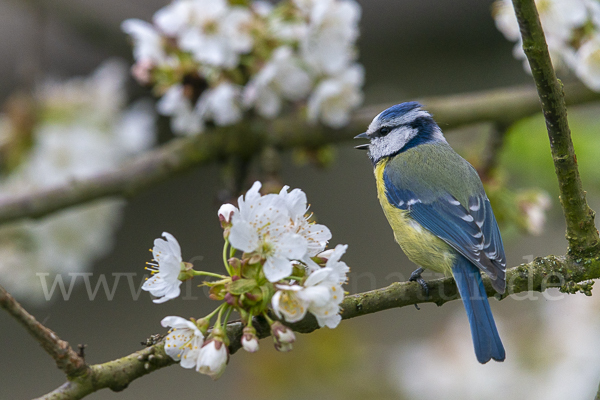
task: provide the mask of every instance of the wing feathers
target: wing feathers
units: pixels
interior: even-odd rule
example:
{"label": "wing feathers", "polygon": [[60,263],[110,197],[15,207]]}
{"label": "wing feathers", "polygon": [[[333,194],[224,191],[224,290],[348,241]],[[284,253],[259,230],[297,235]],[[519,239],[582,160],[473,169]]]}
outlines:
{"label": "wing feathers", "polygon": [[500,293],[505,291],[505,258],[503,245],[499,230],[490,203],[484,193],[474,195],[469,197],[467,207],[463,206],[458,199],[447,193],[433,197],[430,193],[422,197],[410,190],[399,187],[390,180],[385,172],[384,177],[388,200],[398,208],[409,211],[411,217],[425,228],[440,238],[490,276],[494,289]]}

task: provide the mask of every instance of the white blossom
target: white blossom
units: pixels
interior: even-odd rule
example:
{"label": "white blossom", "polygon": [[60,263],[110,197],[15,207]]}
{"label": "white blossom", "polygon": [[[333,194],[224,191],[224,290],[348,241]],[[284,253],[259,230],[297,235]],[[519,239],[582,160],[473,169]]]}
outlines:
{"label": "white blossom", "polygon": [[349,122],[350,112],[361,104],[363,99],[361,88],[364,78],[364,70],[362,66],[358,64],[354,64],[338,76],[327,79],[319,83],[311,95],[308,101],[308,119],[313,123],[320,119],[324,123],[334,128],[340,128]]}
{"label": "white blossom", "polygon": [[520,205],[525,215],[525,225],[529,233],[533,235],[540,235],[543,233],[546,222],[546,212],[551,208],[551,200],[549,195],[545,192],[541,192],[529,195],[526,199],[520,202]]}
{"label": "white blossom", "polygon": [[305,316],[308,308],[308,303],[305,298],[300,295],[300,291],[302,291],[303,287],[299,285],[276,285],[277,290],[272,298],[272,306],[275,313],[279,318],[283,318],[290,323],[301,321]]}
{"label": "white blossom", "polygon": [[590,15],[590,18],[592,22],[597,28],[600,27],[600,2],[596,0],[584,0]]}
{"label": "white blossom", "polygon": [[324,251],[318,254],[317,253],[317,257],[327,260],[332,256],[335,250],[333,249],[328,249]]}
{"label": "white blossom", "polygon": [[259,190],[261,186],[260,182],[255,182],[251,189],[247,192],[246,197],[242,196],[238,199],[239,211],[233,214],[229,240],[233,247],[246,252],[256,252],[265,258],[263,270],[267,279],[272,282],[276,282],[290,275],[293,269],[292,260],[302,259],[307,251],[308,244],[306,239],[300,235],[290,231],[290,214],[283,199],[279,196],[274,194],[261,196]]}
{"label": "white blossom", "polygon": [[269,2],[265,0],[255,0],[257,1],[252,1],[251,6],[253,12],[254,10],[254,12],[262,17],[267,17],[273,10],[273,5]]}
{"label": "white blossom", "polygon": [[149,61],[158,64],[164,62],[166,58],[162,43],[162,37],[156,30],[153,25],[138,19],[128,19],[123,22],[121,27],[124,32],[131,36],[134,42],[134,46],[133,51],[135,60],[139,62],[144,61]]}
{"label": "white blossom", "polygon": [[169,88],[160,100],[158,101],[156,106],[159,113],[166,116],[171,116],[171,127],[175,133],[180,134],[191,135],[200,133],[204,130],[204,126],[201,113],[199,113],[197,109],[191,105],[190,101],[185,95],[183,85],[178,84]]}
{"label": "white blossom", "polygon": [[126,154],[135,154],[148,149],[154,145],[156,140],[155,135],[147,134],[155,129],[156,119],[152,103],[146,99],[135,101],[117,120],[115,130],[117,146]]}
{"label": "white blossom", "polygon": [[200,350],[198,362],[196,368],[197,371],[203,374],[209,375],[213,380],[217,380],[224,372],[229,356],[229,352],[227,346],[220,340],[215,338],[206,342]]}
{"label": "white blossom", "polygon": [[235,67],[239,60],[239,55],[248,52],[252,49],[253,41],[249,31],[252,15],[248,9],[241,7],[229,7],[225,0],[196,0],[193,4],[191,22],[181,34],[179,44],[183,50],[190,51],[195,59],[199,62],[218,67],[231,68]]}
{"label": "white blossom", "polygon": [[497,29],[510,41],[516,41],[520,40],[520,31],[518,23],[511,0],[498,0],[493,5],[493,15]]}
{"label": "white blossom", "polygon": [[[124,89],[127,67],[121,62],[108,60],[89,76],[73,78],[67,81],[49,80],[38,85],[33,92],[40,111],[32,132],[32,145],[20,164],[9,174],[0,179],[0,199],[66,183],[76,179],[85,179],[104,172],[112,171],[133,155],[149,147],[155,140],[154,114],[148,107],[136,104],[127,110],[125,106],[126,94]],[[34,273],[50,274],[51,280],[55,273],[88,271],[96,259],[104,255],[111,249],[114,239],[114,230],[119,223],[124,202],[115,198],[94,202],[62,211],[35,221],[23,221],[0,227],[0,282],[11,291],[29,301],[40,301],[44,293],[40,289],[40,280]]]}
{"label": "white blossom", "polygon": [[[157,104],[158,113],[170,116],[172,129],[177,134],[193,135],[203,131],[205,122],[212,121],[219,126],[233,125],[243,118],[243,109],[252,109],[263,118],[273,118],[279,115],[285,103],[303,103],[314,89],[311,99],[313,121],[319,119],[335,128],[344,125],[350,110],[361,102],[361,82],[355,85],[349,82],[348,72],[356,58],[355,40],[358,36],[358,21],[362,10],[355,0],[291,0],[275,6],[265,1],[255,1],[245,5],[232,4],[226,0],[175,0],[155,13],[152,24],[137,20],[126,20],[122,28],[134,38],[135,64],[132,68],[132,74],[141,84],[155,84],[164,95]],[[184,78],[195,73],[208,84],[208,88],[192,97],[184,87]]]}
{"label": "white blossom", "polygon": [[287,18],[279,14],[269,16],[268,21],[268,28],[270,33],[276,38],[285,43],[295,42],[299,42],[308,34],[308,27],[307,16],[303,16],[298,18],[293,19]]}
{"label": "white blossom", "polygon": [[320,268],[311,258],[324,250],[328,242],[332,236],[330,230],[323,224],[309,223],[310,215],[307,215],[308,208],[306,195],[301,189],[294,189],[288,193],[289,186],[284,186],[280,191],[279,195],[284,201],[289,211],[292,223],[289,228],[295,233],[305,238],[307,242],[307,250],[302,260],[306,266],[313,270]]}
{"label": "white blossom", "polygon": [[165,338],[165,345],[164,347],[166,354],[176,361],[180,361],[180,366],[187,369],[196,368],[199,362],[200,350],[204,341],[204,336],[195,324],[189,320],[175,316],[167,316],[161,322],[162,327],[171,327],[172,329]]}
{"label": "white blossom", "polygon": [[179,296],[182,281],[178,279],[180,273],[182,268],[182,259],[180,246],[175,238],[167,232],[163,232],[163,236],[167,239],[155,239],[152,251],[153,255],[153,262],[148,262],[149,267],[146,268],[151,271],[152,275],[143,285],[142,289],[149,292],[154,296],[159,298],[153,300],[154,303],[162,303]]}
{"label": "white blossom", "polygon": [[338,245],[327,262],[326,267],[315,271],[310,274],[302,286],[296,284],[290,285],[276,284],[277,291],[272,298],[272,306],[275,313],[279,318],[283,318],[289,322],[297,322],[303,319],[308,311],[313,314],[321,327],[326,326],[330,328],[335,328],[341,320],[339,313],[339,305],[344,297],[344,292],[341,286],[346,282],[346,273],[350,270],[344,262],[338,261],[345,252],[348,246]]}
{"label": "white blossom", "polygon": [[[300,43],[301,53],[305,61],[321,74],[336,76],[342,72],[355,58],[353,47],[354,42],[358,36],[358,23],[361,13],[360,5],[352,0],[337,1],[333,0],[310,1],[309,21],[307,31]],[[296,1],[297,4],[303,3]]]}
{"label": "white blossom", "polygon": [[153,22],[160,30],[162,32],[169,36],[174,37],[182,33],[192,21],[194,14],[194,1],[188,0],[176,0],[156,12],[153,17]]}
{"label": "white blossom", "polygon": [[[578,58],[574,56],[576,50],[572,46],[571,42],[576,30],[582,27],[589,18],[589,0],[536,0],[536,4],[552,61],[555,67],[559,69],[567,67],[577,69]],[[519,28],[511,0],[496,0],[493,13],[497,27],[505,36],[509,40],[517,42],[513,51],[514,57],[523,61],[525,70],[530,73],[530,68],[523,50]]]}
{"label": "white blossom", "polygon": [[240,121],[242,117],[242,112],[240,106],[240,102],[241,90],[238,86],[228,82],[224,82],[213,88],[207,89],[203,93],[198,101],[196,108],[204,120],[213,120],[217,126],[225,126],[234,124]]}
{"label": "white blossom", "polygon": [[252,78],[246,86],[243,94],[244,100],[244,104],[248,107],[254,106],[259,114],[266,118],[273,118],[277,116],[281,109],[283,98],[292,101],[297,101],[305,98],[312,88],[312,78],[300,65],[299,59],[294,55],[292,49],[287,46],[283,46],[276,49],[268,63]]}
{"label": "white blossom", "polygon": [[584,43],[579,49],[576,54],[576,67],[575,71],[579,79],[581,79],[584,84],[593,90],[600,91],[600,33],[596,33],[593,37]]}

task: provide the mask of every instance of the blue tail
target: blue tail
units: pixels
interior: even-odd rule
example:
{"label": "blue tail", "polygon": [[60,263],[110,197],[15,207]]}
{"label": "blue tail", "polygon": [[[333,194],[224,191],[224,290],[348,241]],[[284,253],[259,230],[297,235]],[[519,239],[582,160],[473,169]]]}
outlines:
{"label": "blue tail", "polygon": [[498,361],[504,361],[505,357],[505,350],[499,336],[489,304],[479,269],[464,257],[461,255],[457,255],[456,263],[452,268],[452,272],[465,307],[471,328],[472,338],[477,359],[482,364],[486,363],[491,359]]}

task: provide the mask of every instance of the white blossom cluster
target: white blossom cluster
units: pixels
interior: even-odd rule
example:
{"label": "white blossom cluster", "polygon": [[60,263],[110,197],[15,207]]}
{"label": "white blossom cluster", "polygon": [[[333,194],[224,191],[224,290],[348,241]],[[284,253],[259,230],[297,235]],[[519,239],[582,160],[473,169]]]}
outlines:
{"label": "white blossom cluster", "polygon": [[[536,4],[545,35],[552,61],[555,67],[569,69],[589,88],[596,91],[600,90],[600,0],[536,0]],[[498,28],[508,40],[516,42],[513,53],[516,58],[523,60],[525,69],[530,71],[523,49],[518,25],[511,0],[497,0],[494,7],[494,17]]]}
{"label": "white blossom cluster", "polygon": [[[289,322],[298,322],[309,312],[315,315],[320,326],[336,327],[340,323],[339,306],[345,295],[341,287],[346,281],[349,267],[340,259],[347,249],[347,245],[339,245],[334,249],[323,253],[332,234],[326,226],[309,222],[306,194],[298,188],[288,192],[289,187],[284,186],[279,194],[259,195],[261,183],[256,181],[243,199],[242,195],[238,200],[239,208],[232,211],[229,239],[232,246],[247,253],[257,254],[265,259],[263,270],[266,278],[273,284],[291,276],[295,265],[307,270],[308,275],[302,284],[294,281],[275,285],[276,292],[272,299],[272,307],[277,316]],[[321,268],[311,257],[318,257],[326,260],[325,267]]]}
{"label": "white blossom cluster", "polygon": [[175,133],[188,135],[202,132],[207,122],[220,126],[232,125],[240,121],[245,113],[252,111],[265,118],[275,118],[286,108],[293,110],[304,110],[309,122],[319,121],[332,127],[341,127],[348,122],[350,112],[362,102],[363,67],[356,62],[357,54],[355,46],[361,10],[355,0],[284,0],[275,6],[265,1],[189,0],[176,0],[156,12],[151,23],[136,19],[123,21],[122,29],[133,38],[135,63],[131,71],[140,83],[152,86],[160,99],[157,105],[158,112],[171,117],[171,126]]}
{"label": "white blossom cluster", "polygon": [[[99,67],[91,76],[63,81],[48,81],[38,87],[34,94],[35,114],[28,117],[36,120],[29,131],[23,131],[15,118],[5,115],[0,117],[0,147],[5,157],[24,135],[30,135],[31,146],[21,150],[21,161],[0,179],[0,200],[67,183],[75,179],[83,179],[115,168],[130,156],[146,149],[155,142],[155,116],[150,103],[139,102],[126,109],[124,84],[127,77],[127,68],[122,62],[108,61]],[[118,200],[103,200],[56,213],[36,221],[25,221],[4,225],[0,229],[0,282],[16,295],[35,301],[41,301],[40,280],[35,273],[83,272],[88,270],[94,260],[108,251],[112,245],[114,229],[119,222],[123,203]]]}
{"label": "white blossom cluster", "polygon": [[[252,324],[254,316],[262,316],[269,322],[276,349],[283,352],[291,350],[295,337],[294,332],[279,321],[273,321],[269,314],[289,323],[299,322],[309,313],[314,314],[320,327],[336,328],[341,320],[340,306],[345,294],[342,286],[347,280],[348,266],[340,259],[347,249],[347,245],[338,245],[334,249],[324,250],[332,235],[326,226],[310,222],[306,194],[300,189],[291,190],[286,186],[277,194],[260,195],[261,183],[256,181],[251,189],[238,199],[238,206],[224,204],[218,212],[226,240],[223,252],[227,275],[194,270],[192,265],[182,261],[181,249],[176,239],[168,233],[163,233],[164,239],[155,239],[153,251],[153,261],[148,263],[152,274],[142,288],[158,298],[153,301],[159,303],[178,297],[182,281],[201,275],[215,277],[217,281],[203,283],[210,288],[210,298],[223,302],[205,318],[188,320],[173,315],[162,320],[163,326],[172,328],[165,340],[165,352],[185,368],[192,368],[217,380],[223,373],[229,358],[229,340],[224,329],[231,311],[238,311],[244,326],[241,345],[247,352],[256,352],[259,348],[258,336]],[[217,319],[210,334],[208,330],[211,319],[218,313]],[[240,259],[234,257],[237,249],[242,252]]]}

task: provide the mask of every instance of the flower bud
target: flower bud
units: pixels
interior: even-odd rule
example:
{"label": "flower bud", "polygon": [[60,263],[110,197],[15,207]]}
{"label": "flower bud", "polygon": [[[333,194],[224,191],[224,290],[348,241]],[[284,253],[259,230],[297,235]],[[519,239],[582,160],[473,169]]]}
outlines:
{"label": "flower bud", "polygon": [[243,335],[241,341],[242,347],[248,352],[253,353],[259,351],[259,343],[258,338],[256,335],[256,330],[252,327],[245,327],[243,331]]}
{"label": "flower bud", "polygon": [[283,343],[278,343],[280,342],[275,341],[274,346],[277,351],[284,352],[288,352],[292,350],[293,348],[293,347],[291,343],[287,344]]}
{"label": "flower bud", "polygon": [[142,85],[149,85],[152,80],[152,72],[155,66],[151,59],[142,59],[135,63],[131,68],[131,73],[134,78]]}
{"label": "flower bud", "polygon": [[240,275],[241,273],[241,268],[242,264],[240,260],[241,259],[235,258],[237,257],[233,257],[227,260],[228,263],[231,267],[234,274],[235,275]]}
{"label": "flower bud", "polygon": [[219,208],[218,212],[218,216],[222,226],[224,228],[231,225],[231,218],[233,214],[233,213],[237,211],[237,208],[231,204],[224,204]]}
{"label": "flower bud", "polygon": [[224,297],[225,302],[230,305],[236,307],[238,306],[238,297],[231,294],[232,293],[227,292]]}
{"label": "flower bud", "polygon": [[206,341],[200,350],[196,370],[201,373],[208,375],[214,380],[218,379],[223,374],[229,358],[229,349],[219,336]]}
{"label": "flower bud", "polygon": [[279,351],[283,352],[287,352],[292,350],[292,344],[296,339],[294,332],[289,328],[284,325],[281,322],[277,321],[271,325],[271,332],[274,339],[275,348]]}

